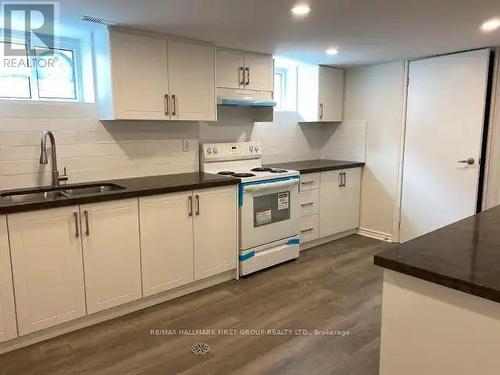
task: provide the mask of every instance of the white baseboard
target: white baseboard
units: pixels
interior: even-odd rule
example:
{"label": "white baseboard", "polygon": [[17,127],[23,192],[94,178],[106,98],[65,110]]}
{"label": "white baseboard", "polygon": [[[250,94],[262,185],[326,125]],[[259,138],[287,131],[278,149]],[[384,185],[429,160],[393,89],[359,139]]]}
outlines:
{"label": "white baseboard", "polygon": [[365,228],[358,228],[356,232],[359,235],[371,238],[376,239],[387,242],[392,242],[392,235],[390,234],[378,231]]}
{"label": "white baseboard", "polygon": [[352,229],[347,231],[321,238],[303,243],[300,247],[300,251],[306,250],[311,248],[314,247],[318,246],[334,241],[351,235],[356,233],[356,229]]}
{"label": "white baseboard", "polygon": [[100,312],[93,314],[56,326],[37,332],[14,339],[4,343],[0,343],[0,354],[2,354],[44,341],[61,335],[87,327],[144,309],[209,287],[228,281],[236,277],[236,270],[231,270],[217,275],[165,292],[152,296],[144,298]]}

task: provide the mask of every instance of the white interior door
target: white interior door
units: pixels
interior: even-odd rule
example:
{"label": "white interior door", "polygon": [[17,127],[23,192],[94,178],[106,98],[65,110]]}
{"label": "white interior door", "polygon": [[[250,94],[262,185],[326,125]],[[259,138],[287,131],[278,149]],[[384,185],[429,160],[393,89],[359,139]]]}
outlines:
{"label": "white interior door", "polygon": [[[401,211],[400,241],[404,242],[459,220],[475,213],[478,193],[479,166],[485,111],[489,57],[489,50],[474,51],[414,61],[410,63],[406,133]],[[459,161],[474,158],[474,163],[470,165]]]}

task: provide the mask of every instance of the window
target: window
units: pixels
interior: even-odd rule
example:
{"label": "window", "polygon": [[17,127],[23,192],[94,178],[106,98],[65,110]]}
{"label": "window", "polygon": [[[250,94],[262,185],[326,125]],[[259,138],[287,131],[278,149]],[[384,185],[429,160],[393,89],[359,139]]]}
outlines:
{"label": "window", "polygon": [[277,102],[276,109],[284,109],[286,101],[286,89],[287,73],[286,69],[279,68],[275,68],[274,77],[274,100]]}
{"label": "window", "polygon": [[19,56],[5,56],[4,50],[8,42],[0,42],[0,56],[1,60],[0,67],[0,98],[17,99],[48,100],[78,100],[78,72],[75,55],[77,49],[50,48],[37,46],[33,46],[33,56],[28,55],[29,47],[26,43],[8,43],[10,48],[20,51]]}

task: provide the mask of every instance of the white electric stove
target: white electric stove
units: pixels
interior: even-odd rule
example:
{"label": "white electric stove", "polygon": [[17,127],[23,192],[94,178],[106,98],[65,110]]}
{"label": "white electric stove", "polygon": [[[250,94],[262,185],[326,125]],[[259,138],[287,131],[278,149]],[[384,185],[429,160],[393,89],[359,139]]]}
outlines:
{"label": "white electric stove", "polygon": [[262,150],[259,142],[239,142],[233,143],[202,144],[201,149],[201,170],[207,173],[220,174],[241,178],[239,189],[240,225],[240,275],[245,275],[295,258],[299,256],[299,222],[300,218],[299,191],[300,173],[294,170],[274,169],[263,167],[261,162]]}

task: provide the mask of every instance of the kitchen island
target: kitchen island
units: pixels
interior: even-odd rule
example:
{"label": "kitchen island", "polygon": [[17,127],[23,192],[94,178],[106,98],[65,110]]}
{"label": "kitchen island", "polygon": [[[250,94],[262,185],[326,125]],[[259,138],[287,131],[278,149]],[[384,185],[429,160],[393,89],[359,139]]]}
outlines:
{"label": "kitchen island", "polygon": [[375,256],[374,263],[384,268],[381,352],[380,375],[452,374],[499,374],[500,367],[500,207],[496,207],[395,247]]}

